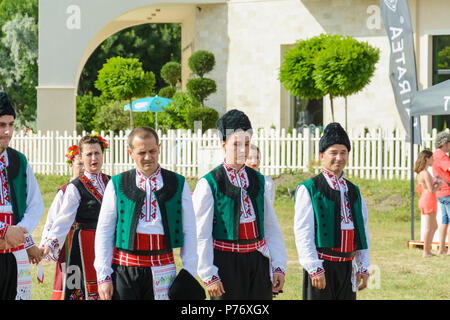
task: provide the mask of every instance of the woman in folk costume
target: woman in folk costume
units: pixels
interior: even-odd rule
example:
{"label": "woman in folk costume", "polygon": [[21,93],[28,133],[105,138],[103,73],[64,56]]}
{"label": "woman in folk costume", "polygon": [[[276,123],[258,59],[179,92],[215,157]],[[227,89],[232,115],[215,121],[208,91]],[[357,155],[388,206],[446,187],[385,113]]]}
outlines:
{"label": "woman in folk costume", "polygon": [[[70,244],[72,240],[72,235],[76,224],[73,224],[66,238],[63,246],[60,251],[58,259],[56,263],[52,300],[59,300],[63,299],[63,276],[66,271],[66,258],[70,249]],[[58,214],[62,204],[65,191],[69,183],[67,183],[59,188],[57,193],[48,211],[45,226],[44,226],[40,244],[41,251],[44,252],[45,244],[48,239],[48,235]],[[79,149],[77,145],[70,146],[66,155],[68,165],[72,171],[72,176],[70,181],[72,181],[79,177],[83,172],[83,163],[79,153]],[[47,256],[43,259],[49,261],[51,258]]]}
{"label": "woman in folk costume", "polygon": [[[153,129],[146,127],[133,129],[128,138],[128,153],[136,164],[136,168],[112,177],[106,188],[105,195],[100,214],[95,242],[95,267],[99,284],[100,299],[127,300],[204,299],[204,291],[195,279],[197,266],[196,228],[191,196],[188,184],[183,176],[162,168],[159,164],[160,145],[158,135]],[[180,248],[180,255],[184,268],[176,275],[173,252],[173,248]]]}
{"label": "woman in folk costume", "polygon": [[368,211],[358,187],[346,179],[343,171],[346,165],[351,146],[346,131],[337,123],[330,123],[325,129],[319,144],[319,156],[323,164],[322,172],[313,178],[299,184],[296,191],[295,202],[294,232],[296,245],[300,263],[304,269],[303,292],[303,300],[329,300],[356,299],[356,291],[364,289],[367,285],[370,265],[369,246]]}
{"label": "woman in folk costume", "polygon": [[222,136],[222,146],[225,151],[225,161],[198,181],[193,195],[194,209],[196,214],[199,263],[198,273],[212,299],[272,299],[274,294],[283,288],[287,257],[284,241],[271,201],[269,193],[266,189],[264,175],[244,165],[248,156],[251,136],[251,124],[248,118],[242,111],[230,110],[217,121],[217,126]]}
{"label": "woman in folk costume", "polygon": [[41,218],[44,210],[44,203],[35,177],[29,165],[25,156],[21,153],[9,147],[14,129],[15,112],[6,92],[0,92],[0,182],[1,186],[0,195],[0,300],[25,299],[31,299],[31,275],[29,262],[38,263],[41,259],[41,253],[32,240],[31,234]]}
{"label": "woman in folk costume", "polygon": [[105,189],[110,177],[102,173],[103,153],[108,146],[105,140],[97,134],[91,134],[83,137],[78,144],[84,168],[84,172],[81,176],[70,182],[66,189],[61,207],[47,236],[44,254],[49,254],[52,259],[57,261],[64,242],[74,222],[76,223],[72,237],[72,241],[67,259],[66,273],[64,281],[64,300],[93,300],[98,299],[97,281],[94,266],[94,243],[96,227]]}

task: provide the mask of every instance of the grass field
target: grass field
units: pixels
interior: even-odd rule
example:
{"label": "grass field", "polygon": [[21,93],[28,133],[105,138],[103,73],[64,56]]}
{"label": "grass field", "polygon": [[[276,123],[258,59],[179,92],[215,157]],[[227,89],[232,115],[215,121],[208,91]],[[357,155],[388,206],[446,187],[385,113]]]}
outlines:
{"label": "grass field", "polygon": [[[369,283],[369,288],[358,293],[358,299],[366,300],[417,299],[450,300],[450,278],[448,274],[450,262],[450,257],[442,256],[423,259],[421,249],[408,249],[407,243],[410,238],[410,232],[409,181],[382,181],[366,180],[351,178],[351,181],[360,186],[361,192],[369,209],[369,226],[371,238],[371,261],[373,274]],[[302,270],[298,260],[294,241],[293,228],[294,205],[290,195],[298,183],[308,178],[312,175],[293,172],[274,178],[277,188],[275,208],[285,240],[288,257],[288,261],[284,293],[275,298],[281,300],[301,300],[302,278]],[[58,187],[67,181],[69,177],[49,176],[37,176],[44,199],[46,210],[40,224],[33,233],[35,242],[39,242],[48,209]],[[32,265],[33,285],[33,300],[45,300],[51,298],[55,264],[42,262],[46,280],[42,284],[38,284],[35,278],[36,272],[36,267]],[[415,227],[415,239],[420,239],[420,213],[416,208]],[[189,180],[192,190],[195,185],[195,180]],[[175,252],[178,267],[180,267],[178,252]]]}

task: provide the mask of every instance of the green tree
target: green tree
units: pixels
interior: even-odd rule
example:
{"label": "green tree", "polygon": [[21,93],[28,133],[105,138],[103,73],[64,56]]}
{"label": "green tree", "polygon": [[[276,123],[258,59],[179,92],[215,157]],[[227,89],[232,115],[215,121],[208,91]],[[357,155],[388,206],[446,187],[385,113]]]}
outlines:
{"label": "green tree", "polygon": [[38,27],[34,18],[30,17],[26,14],[17,13],[12,19],[3,24],[1,29],[3,37],[0,42],[0,89],[7,91],[18,113],[17,120],[19,126],[25,125],[35,129],[36,109],[36,90],[38,74],[38,67],[37,63],[38,53]]}
{"label": "green tree", "polygon": [[199,50],[192,54],[190,58],[188,60],[188,65],[192,72],[196,74],[201,78],[207,73],[208,73],[213,70],[213,69],[215,65],[215,59],[214,55],[210,52],[205,50]]}
{"label": "green tree", "polygon": [[100,107],[94,117],[93,122],[94,126],[96,130],[103,130],[107,131],[111,130],[117,133],[121,130],[127,129],[129,123],[127,113],[123,110],[123,106],[126,104],[127,100],[121,100],[113,101],[111,100]]}
{"label": "green tree", "polygon": [[103,96],[110,99],[123,100],[128,100],[130,104],[130,127],[134,128],[133,112],[131,107],[133,98],[136,97],[142,97],[151,94],[155,84],[155,76],[152,71],[147,72],[143,70],[141,62],[135,58],[124,58],[119,56],[108,59],[99,72],[98,77],[95,83],[96,88],[101,91]]}
{"label": "green tree", "polygon": [[280,68],[279,80],[292,95],[299,96],[305,99],[320,99],[329,94],[332,118],[334,122],[334,97],[346,97],[359,91],[369,83],[375,69],[375,65],[379,58],[379,50],[370,46],[365,42],[359,42],[351,37],[344,37],[340,35],[332,35],[322,34],[311,39],[298,41],[294,47],[285,54],[284,60]]}
{"label": "green tree", "polygon": [[159,90],[158,94],[159,96],[168,98],[172,98],[176,91],[176,86],[179,81],[181,81],[181,64],[177,62],[172,62],[165,63],[161,70],[161,78],[169,85]]}
{"label": "green tree", "polygon": [[293,48],[292,48],[285,53],[284,59],[280,67],[279,77],[280,81],[284,86],[292,95],[301,97],[307,99],[322,99],[325,94],[323,91],[316,87],[315,81],[313,78],[313,73],[315,69],[315,59],[320,53],[322,51],[326,49],[326,42],[331,36],[323,34],[306,40],[301,40],[297,41]]}
{"label": "green tree", "polygon": [[101,94],[94,85],[98,72],[109,58],[120,56],[126,58],[138,58],[142,63],[143,69],[154,73],[156,79],[155,92],[158,92],[162,87],[166,86],[165,82],[160,75],[160,71],[163,65],[169,61],[181,62],[181,28],[179,24],[171,24],[151,23],[127,28],[117,33],[112,35],[102,42],[91,55],[84,66],[79,82],[78,91],[78,96],[91,91],[96,96]]}
{"label": "green tree", "polygon": [[216,92],[217,88],[215,81],[211,79],[203,77],[205,74],[213,70],[215,63],[215,58],[213,53],[203,50],[194,52],[188,60],[188,65],[191,70],[197,77],[189,80],[186,85],[187,91],[200,102],[201,106],[204,106],[204,100],[212,93]]}
{"label": "green tree", "polygon": [[327,49],[320,52],[315,61],[315,69],[313,75],[317,88],[329,94],[332,108],[332,116],[334,122],[333,97],[345,97],[345,128],[347,128],[347,97],[360,91],[370,82],[375,70],[375,66],[379,59],[379,49],[371,46],[366,42],[360,42],[350,36],[345,37],[341,36],[336,36],[327,42]]}

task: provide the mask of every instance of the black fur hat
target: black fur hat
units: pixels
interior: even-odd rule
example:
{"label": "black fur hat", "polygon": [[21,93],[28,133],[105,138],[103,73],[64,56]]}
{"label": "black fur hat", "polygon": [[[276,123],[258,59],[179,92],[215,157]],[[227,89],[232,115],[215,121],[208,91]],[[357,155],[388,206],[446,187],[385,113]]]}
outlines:
{"label": "black fur hat", "polygon": [[323,153],[327,148],[335,144],[341,144],[346,146],[350,153],[351,147],[349,138],[346,132],[339,123],[334,122],[327,125],[321,138],[319,144],[319,152]]}
{"label": "black fur hat", "polygon": [[15,111],[11,102],[6,92],[2,91],[0,91],[0,116],[8,115],[12,115],[15,119],[16,116]]}
{"label": "black fur hat", "polygon": [[206,295],[204,289],[196,279],[187,271],[185,269],[181,269],[169,289],[168,295],[170,300],[202,300],[206,299]]}
{"label": "black fur hat", "polygon": [[233,133],[238,130],[246,131],[248,130],[252,130],[251,122],[245,113],[238,110],[234,109],[225,113],[216,123],[217,128],[222,136],[222,140],[224,141]]}

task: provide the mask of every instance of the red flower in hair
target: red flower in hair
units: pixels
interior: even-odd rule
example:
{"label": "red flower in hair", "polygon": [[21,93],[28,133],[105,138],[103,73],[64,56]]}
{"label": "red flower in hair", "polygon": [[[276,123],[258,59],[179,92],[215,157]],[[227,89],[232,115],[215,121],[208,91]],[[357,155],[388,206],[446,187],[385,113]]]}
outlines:
{"label": "red flower in hair", "polygon": [[64,156],[69,159],[66,161],[68,164],[72,164],[75,158],[75,156],[79,154],[79,149],[77,145],[73,145],[69,147],[68,150],[67,154]]}
{"label": "red flower in hair", "polygon": [[99,133],[95,132],[94,131],[91,135],[92,137],[96,137],[100,140],[103,150],[106,150],[109,146],[109,145],[106,140],[106,139],[103,138]]}

